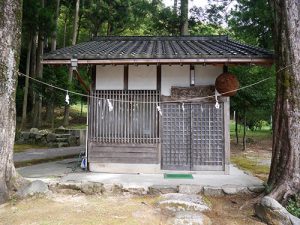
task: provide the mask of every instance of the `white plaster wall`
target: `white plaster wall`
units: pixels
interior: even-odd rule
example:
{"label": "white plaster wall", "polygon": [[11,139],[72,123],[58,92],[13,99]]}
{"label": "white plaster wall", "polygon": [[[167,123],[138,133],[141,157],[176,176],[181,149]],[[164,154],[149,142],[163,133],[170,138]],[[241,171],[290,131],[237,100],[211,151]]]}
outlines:
{"label": "white plaster wall", "polygon": [[176,65],[170,65],[172,66],[166,65],[162,65],[161,70],[161,94],[165,96],[170,96],[171,87],[173,86],[184,87],[189,87],[190,85],[190,65],[182,65],[184,66]]}
{"label": "white plaster wall", "polygon": [[157,78],[156,73],[156,65],[152,65],[146,66],[148,65],[141,65],[137,66],[131,65],[133,66],[129,66],[128,77],[128,89],[131,90],[155,90],[156,88],[156,82]]}
{"label": "white plaster wall", "polygon": [[205,65],[207,66],[199,65],[195,65],[195,85],[214,85],[215,83],[216,78],[223,72],[223,67],[221,66]]}
{"label": "white plaster wall", "polygon": [[124,87],[124,67],[123,65],[115,66],[109,65],[105,66],[97,65],[96,68],[96,90],[122,90]]}

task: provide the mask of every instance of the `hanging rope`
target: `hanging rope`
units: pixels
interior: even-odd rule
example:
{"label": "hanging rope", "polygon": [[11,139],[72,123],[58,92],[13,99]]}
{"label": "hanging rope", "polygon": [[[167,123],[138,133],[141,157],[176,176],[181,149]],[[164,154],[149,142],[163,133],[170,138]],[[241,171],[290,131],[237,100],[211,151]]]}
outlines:
{"label": "hanging rope", "polygon": [[[53,85],[37,79],[30,76],[22,73],[18,71],[14,71],[20,76],[27,77],[32,80],[36,82],[53,88],[61,91],[70,93],[71,94],[78,95],[83,97],[92,98],[98,100],[104,100],[106,101],[107,99],[85,94],[80,93],[72,91],[59,87]],[[167,103],[190,102],[213,98],[216,96],[214,95],[210,95],[208,96],[202,97],[198,97],[182,100],[178,100],[158,102],[159,101],[152,102],[148,102],[136,101],[136,103],[153,103],[158,104],[158,103],[162,104]],[[273,78],[274,77],[268,77],[263,79],[245,86],[241,87],[237,89],[233,90],[223,93],[219,93],[220,96],[224,94],[228,94],[229,93],[234,92],[248,88],[257,85],[266,81]],[[281,68],[277,71],[274,73],[276,74],[292,66],[300,64],[300,60],[299,62],[293,63]],[[131,103],[134,101],[127,101],[121,100],[111,99],[111,101],[118,102],[127,102]],[[3,66],[7,68],[7,66],[3,64],[0,63],[0,66]]]}

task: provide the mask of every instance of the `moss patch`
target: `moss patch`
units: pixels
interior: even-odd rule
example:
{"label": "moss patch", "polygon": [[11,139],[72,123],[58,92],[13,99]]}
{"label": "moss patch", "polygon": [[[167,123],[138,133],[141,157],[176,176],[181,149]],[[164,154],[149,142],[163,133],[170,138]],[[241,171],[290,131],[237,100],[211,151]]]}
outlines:
{"label": "moss patch", "polygon": [[38,164],[43,163],[51,162],[56,161],[72,158],[78,157],[78,154],[75,155],[61,156],[60,156],[48,159],[37,159],[31,160],[20,162],[16,162],[14,163],[16,168],[29,166]]}
{"label": "moss patch", "polygon": [[31,149],[47,149],[50,147],[37,145],[31,144],[15,144],[14,147],[14,151],[15,153],[27,151]]}
{"label": "moss patch", "polygon": [[239,168],[243,170],[245,170],[258,177],[261,179],[265,180],[269,174],[270,168],[268,165],[261,165],[257,163],[257,161],[251,158],[247,158],[246,156],[240,155],[238,156],[233,156],[231,157],[231,161]]}
{"label": "moss patch", "polygon": [[110,196],[108,197],[92,195],[94,196],[86,196],[82,194],[70,195],[56,194],[48,197],[35,197],[16,202],[12,202],[0,209],[0,224],[11,224],[18,225],[25,224],[58,225],[108,225],[117,225],[121,224],[128,225],[154,225],[165,224],[165,217],[159,212],[153,208],[135,201],[131,197],[121,196]]}

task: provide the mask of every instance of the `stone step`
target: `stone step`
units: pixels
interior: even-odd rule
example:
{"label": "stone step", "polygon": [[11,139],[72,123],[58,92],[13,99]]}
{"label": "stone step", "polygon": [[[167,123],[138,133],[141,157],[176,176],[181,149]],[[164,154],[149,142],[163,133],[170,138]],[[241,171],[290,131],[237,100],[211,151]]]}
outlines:
{"label": "stone step", "polygon": [[58,138],[57,136],[56,141],[59,142],[64,142],[68,143],[68,138]]}
{"label": "stone step", "polygon": [[68,137],[72,135],[68,133],[64,134],[56,134],[55,132],[56,137]]}
{"label": "stone step", "polygon": [[59,142],[58,144],[58,148],[65,147],[69,147],[69,143],[67,142]]}

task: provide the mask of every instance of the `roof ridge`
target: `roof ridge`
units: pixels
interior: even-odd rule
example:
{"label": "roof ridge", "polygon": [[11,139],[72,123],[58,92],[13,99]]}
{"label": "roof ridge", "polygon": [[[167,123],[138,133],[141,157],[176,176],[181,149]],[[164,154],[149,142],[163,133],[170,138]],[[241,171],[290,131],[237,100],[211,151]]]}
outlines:
{"label": "roof ridge", "polygon": [[134,40],[134,41],[139,40],[212,40],[210,39],[217,40],[227,40],[229,39],[228,35],[195,35],[175,36],[142,36],[138,35],[140,36],[99,36],[92,38],[92,41],[96,41],[115,40],[121,40],[125,41]]}

